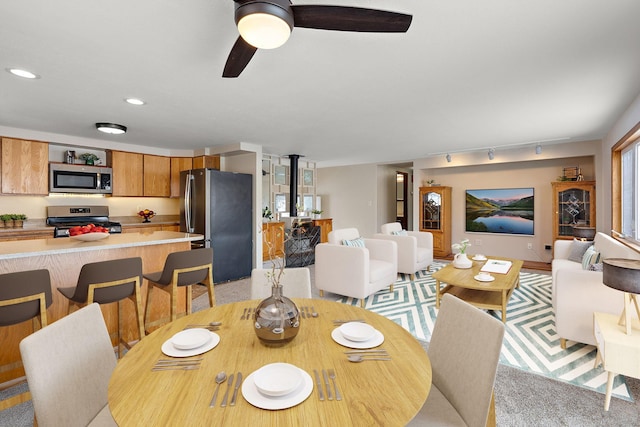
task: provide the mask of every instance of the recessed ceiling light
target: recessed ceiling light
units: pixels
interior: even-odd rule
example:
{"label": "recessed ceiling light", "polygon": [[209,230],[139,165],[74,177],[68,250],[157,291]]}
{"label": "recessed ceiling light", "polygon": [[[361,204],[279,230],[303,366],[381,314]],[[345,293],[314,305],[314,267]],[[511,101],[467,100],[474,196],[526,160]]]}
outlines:
{"label": "recessed ceiling light", "polygon": [[96,123],[96,129],[104,133],[118,135],[123,134],[127,131],[127,127],[122,125],[110,123]]}
{"label": "recessed ceiling light", "polygon": [[27,70],[15,68],[7,68],[6,71],[16,76],[29,79],[36,79],[40,77],[40,76]]}
{"label": "recessed ceiling light", "polygon": [[138,106],[145,105],[146,103],[145,101],[137,98],[126,98],[125,101],[126,102],[130,104]]}

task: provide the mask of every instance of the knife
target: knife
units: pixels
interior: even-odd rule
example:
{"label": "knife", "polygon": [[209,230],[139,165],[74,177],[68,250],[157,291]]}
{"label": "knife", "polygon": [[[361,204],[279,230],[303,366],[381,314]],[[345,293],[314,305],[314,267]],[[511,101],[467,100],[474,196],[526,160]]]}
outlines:
{"label": "knife", "polygon": [[242,382],[242,373],[238,372],[236,383],[233,394],[231,399],[230,406],[235,406],[238,390]]}
{"label": "knife", "polygon": [[322,386],[322,384],[318,371],[314,369],[314,374],[318,390],[319,394],[319,399],[320,401],[324,401],[324,396]]}
{"label": "knife", "polygon": [[325,381],[327,392],[327,399],[329,400],[333,400],[333,398],[330,385],[329,380],[327,373],[325,369],[323,369],[322,372]]}
{"label": "knife", "polygon": [[231,374],[229,378],[228,386],[225,392],[221,405],[221,407],[226,407],[228,398],[229,391],[232,387],[234,376],[234,374]]}

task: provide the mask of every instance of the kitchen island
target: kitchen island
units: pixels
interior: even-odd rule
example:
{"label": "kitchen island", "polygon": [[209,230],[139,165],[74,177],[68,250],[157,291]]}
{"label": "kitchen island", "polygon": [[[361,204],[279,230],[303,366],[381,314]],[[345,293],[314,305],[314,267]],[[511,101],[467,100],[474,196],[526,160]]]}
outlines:
{"label": "kitchen island", "polygon": [[[47,312],[49,324],[67,315],[68,301],[56,288],[75,286],[82,266],[87,263],[131,257],[142,257],[143,273],[149,273],[162,270],[167,255],[172,252],[189,250],[193,241],[202,239],[203,235],[166,231],[113,234],[103,240],[84,242],[69,238],[24,240],[5,242],[0,246],[0,274],[44,268],[50,270],[53,301]],[[20,363],[19,342],[32,332],[32,321],[27,321],[17,325],[0,328],[0,384],[22,376],[24,372]],[[135,317],[135,310],[130,301],[124,300],[122,304],[124,320],[122,327],[124,339],[128,341],[138,340]],[[151,320],[166,316],[169,312],[169,298],[164,292],[153,293]],[[109,332],[117,331],[117,308],[115,303],[101,306]],[[180,289],[178,307],[185,307],[185,290]],[[143,305],[146,301],[147,285],[142,283]]]}

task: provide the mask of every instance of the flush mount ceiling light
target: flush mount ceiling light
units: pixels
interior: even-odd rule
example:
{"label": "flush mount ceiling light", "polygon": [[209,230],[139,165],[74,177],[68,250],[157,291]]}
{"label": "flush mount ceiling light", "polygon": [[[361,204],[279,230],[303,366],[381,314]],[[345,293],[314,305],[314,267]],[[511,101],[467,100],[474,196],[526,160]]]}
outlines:
{"label": "flush mount ceiling light", "polygon": [[535,148],[535,152],[538,156],[539,155],[542,153],[542,148],[541,144],[537,144]]}
{"label": "flush mount ceiling light", "polygon": [[95,123],[97,130],[101,131],[101,132],[109,134],[118,135],[126,133],[127,129],[127,127],[122,125],[110,123]]}
{"label": "flush mount ceiling light", "polygon": [[449,162],[449,164],[452,160],[452,158],[450,154],[448,152],[445,157],[446,157],[447,162]]}
{"label": "flush mount ceiling light", "polygon": [[494,159],[495,151],[493,148],[490,148],[488,152],[488,156],[489,160],[493,160]]}
{"label": "flush mount ceiling light", "polygon": [[141,106],[141,105],[145,105],[147,103],[143,100],[138,98],[126,98],[125,101],[126,102],[132,105]]}
{"label": "flush mount ceiling light", "polygon": [[16,76],[28,79],[38,79],[40,76],[27,70],[15,68],[7,68],[6,71]]}
{"label": "flush mount ceiling light", "polygon": [[291,14],[290,2],[287,0],[272,0],[269,2],[262,2],[260,1],[247,3],[237,6],[235,13],[235,21],[241,36],[246,42],[255,47],[261,49],[273,49],[281,46],[288,40],[294,25],[294,20]]}

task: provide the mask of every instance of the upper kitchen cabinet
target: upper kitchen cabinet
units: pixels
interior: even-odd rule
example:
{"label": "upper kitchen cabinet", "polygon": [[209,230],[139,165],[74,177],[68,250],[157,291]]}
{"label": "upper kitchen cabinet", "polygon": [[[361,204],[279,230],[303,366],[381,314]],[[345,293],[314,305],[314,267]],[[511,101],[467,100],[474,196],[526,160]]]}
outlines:
{"label": "upper kitchen cabinet", "polygon": [[48,195],[48,143],[44,142],[31,141],[6,138],[2,138],[1,143],[1,183],[2,193],[11,194],[21,194]]}
{"label": "upper kitchen cabinet", "polygon": [[143,196],[143,171],[144,173],[143,159],[144,155],[136,153],[116,151],[107,151],[108,164],[113,168],[112,186],[113,190],[112,196]]}
{"label": "upper kitchen cabinet", "polygon": [[207,155],[197,156],[193,158],[193,169],[209,168],[212,169],[220,170],[220,156],[216,155],[215,156]]}
{"label": "upper kitchen cabinet", "polygon": [[186,170],[191,170],[193,167],[193,158],[173,157],[171,159],[171,197],[175,198],[180,197],[180,172]]}
{"label": "upper kitchen cabinet", "polygon": [[144,178],[143,187],[143,195],[150,197],[169,197],[171,194],[171,159],[168,157],[144,154],[143,163]]}

